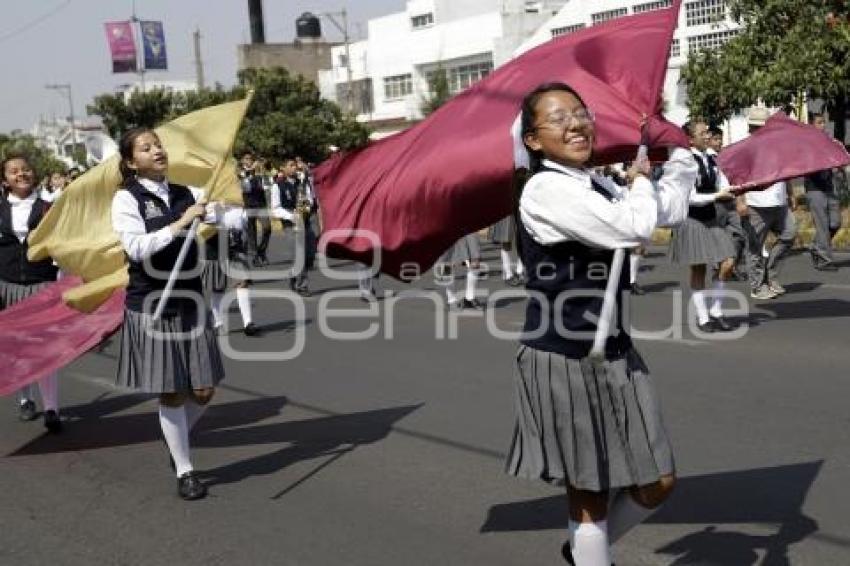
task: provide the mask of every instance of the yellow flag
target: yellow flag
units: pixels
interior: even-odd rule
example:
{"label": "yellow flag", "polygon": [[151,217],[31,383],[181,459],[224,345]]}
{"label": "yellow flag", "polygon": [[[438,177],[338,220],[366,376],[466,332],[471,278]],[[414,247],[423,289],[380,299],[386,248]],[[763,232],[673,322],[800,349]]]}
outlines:
{"label": "yellow flag", "polygon": [[[128,285],[126,257],[117,235],[111,226],[111,202],[121,183],[119,168],[120,156],[116,155],[88,171],[69,185],[38,226],[29,236],[29,258],[34,261],[51,257],[64,272],[82,277],[86,284],[68,291],[63,297],[69,305],[85,312],[92,312],[116,289]],[[206,108],[180,117],[159,127],[156,131],[169,155],[168,179],[176,183],[203,187],[208,200],[243,205],[232,150],[235,138],[252,96],[250,92],[245,99]]]}

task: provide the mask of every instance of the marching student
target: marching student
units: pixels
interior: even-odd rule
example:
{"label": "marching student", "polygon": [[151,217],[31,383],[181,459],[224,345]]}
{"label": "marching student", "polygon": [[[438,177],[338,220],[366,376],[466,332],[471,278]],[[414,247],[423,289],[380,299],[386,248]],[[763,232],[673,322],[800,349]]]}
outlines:
{"label": "marching student", "polygon": [[[648,177],[648,164],[637,164],[629,170],[630,189],[624,189],[588,171],[595,135],[594,117],[577,93],[566,84],[556,83],[539,86],[524,98],[521,115],[523,139],[531,158],[531,175],[518,200],[520,254],[526,266],[530,297],[515,371],[517,423],[507,462],[507,472],[517,476],[567,483],[570,519],[569,540],[562,550],[567,562],[580,566],[610,566],[610,545],[664,501],[675,484],[674,460],[651,376],[632,343],[622,317],[622,304],[606,345],[605,360],[598,364],[589,358],[607,279],[616,248],[632,248],[647,241],[656,225],[680,222],[687,212],[687,199],[697,173],[692,154],[683,148],[673,149],[656,189]],[[628,271],[622,270],[619,298],[628,287]]]}
{"label": "marching student", "polygon": [[[841,213],[839,201],[835,194],[833,180],[834,172],[830,168],[810,174],[804,178],[804,182],[809,209],[815,226],[816,236],[810,248],[812,262],[815,269],[823,271],[837,271],[838,267],[834,263],[831,241],[841,227]],[[809,122],[827,135],[826,130],[826,117],[822,114],[811,113]]]}
{"label": "marching student", "polygon": [[314,222],[317,205],[307,171],[298,171],[296,159],[289,158],[284,160],[281,170],[281,178],[277,183],[277,190],[273,200],[273,213],[282,220],[284,227],[293,226],[298,227],[298,220],[297,215],[301,215],[303,233],[300,238],[296,236],[296,246],[301,244],[304,263],[302,269],[289,280],[290,289],[305,297],[311,296],[308,279],[308,274],[314,265],[318,239]]}
{"label": "marching student", "polygon": [[67,184],[67,177],[63,171],[57,170],[51,174],[48,185],[40,193],[40,198],[49,203],[54,203],[61,195]]}
{"label": "marching student", "polygon": [[[253,256],[252,265],[256,267],[268,265],[267,252],[271,234],[271,226],[263,178],[258,170],[258,165],[252,152],[244,151],[240,158],[240,170],[238,174],[240,180],[245,208],[248,216],[246,226],[248,248]],[[257,225],[258,221],[260,225],[260,233],[257,232]]]}
{"label": "marching student", "polygon": [[514,245],[513,245],[515,229],[513,216],[509,215],[489,227],[488,232],[488,240],[492,243],[500,246],[500,256],[502,264],[502,279],[508,285],[514,287],[522,285],[524,269],[521,260],[517,259],[516,269],[513,267],[511,255]]}
{"label": "marching student", "polygon": [[214,395],[215,386],[225,376],[220,353],[207,313],[198,266],[197,242],[191,242],[188,255],[161,318],[155,322],[152,316],[185,239],[184,233],[196,218],[201,219],[208,213],[202,190],[171,183],[167,180],[168,160],[167,154],[155,132],[146,128],[137,128],[124,133],[119,143],[123,183],[112,201],[112,226],[119,237],[129,263],[129,283],[127,287],[117,379],[119,385],[159,396],[159,421],[178,479],[178,495],[187,501],[205,497],[207,489],[195,472],[190,458],[189,433]]}
{"label": "marching student", "polygon": [[[37,227],[51,205],[40,196],[35,183],[35,173],[25,156],[12,155],[5,158],[0,165],[2,173],[2,189],[0,193],[0,310],[7,308],[20,301],[33,295],[57,279],[57,268],[50,258],[33,262],[27,258],[29,233]],[[59,415],[58,392],[58,377],[55,371],[37,382],[44,409],[44,426],[53,434],[61,432],[63,425]],[[31,421],[38,417],[34,395],[35,386],[27,385],[18,394],[20,420]]]}
{"label": "marching student", "polygon": [[[483,309],[485,305],[476,298],[476,289],[480,268],[480,260],[481,256],[480,243],[476,232],[463,237],[445,251],[435,265],[435,274],[440,282],[444,281],[447,300],[447,305],[450,310],[469,309]],[[466,264],[466,284],[463,299],[459,298],[455,289],[455,283],[454,266],[459,264]]]}
{"label": "marching student", "polygon": [[[732,241],[735,252],[733,260],[733,271],[729,278],[737,280],[744,280],[745,251],[747,241],[747,237],[742,225],[741,218],[738,214],[735,199],[729,199],[716,202],[718,224],[724,229]],[[705,154],[710,165],[714,170],[718,180],[718,185],[721,190],[730,186],[728,180],[720,169],[717,162],[720,152],[723,147],[723,130],[716,126],[710,126],[709,131],[709,141],[705,150]],[[740,272],[738,266],[742,266]]]}
{"label": "marching student", "polygon": [[[698,166],[699,174],[690,196],[689,217],[679,226],[673,230],[670,251],[671,260],[675,263],[689,265],[692,299],[696,312],[699,331],[706,333],[734,330],[735,326],[722,315],[722,293],[733,272],[735,251],[731,238],[719,223],[716,203],[734,200],[734,195],[727,189],[719,190],[719,181],[716,169],[705,153],[710,136],[707,124],[701,120],[692,120],[682,126],[690,141],[692,154]],[[708,308],[706,290],[707,265],[719,264],[718,278],[714,286],[716,293]]]}

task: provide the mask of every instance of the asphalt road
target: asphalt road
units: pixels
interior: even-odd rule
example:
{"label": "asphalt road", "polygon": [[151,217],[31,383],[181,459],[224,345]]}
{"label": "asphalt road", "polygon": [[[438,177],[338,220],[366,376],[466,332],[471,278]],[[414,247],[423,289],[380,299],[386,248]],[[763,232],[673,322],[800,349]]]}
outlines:
{"label": "asphalt road", "polygon": [[[61,392],[66,430],[61,436],[45,436],[41,423],[18,423],[12,398],[0,414],[0,565],[135,565],[438,566],[556,565],[566,532],[566,502],[561,489],[504,475],[502,465],[514,422],[511,373],[515,342],[492,336],[482,315],[463,313],[455,321],[426,297],[378,301],[374,317],[319,316],[328,308],[365,310],[357,298],[337,296],[357,284],[313,275],[315,296],[305,301],[303,316],[288,298],[256,299],[255,320],[266,331],[258,338],[243,337],[235,304],[230,316],[228,376],[194,435],[194,462],[210,485],[210,498],[189,503],[178,500],[158,426],[155,401],[113,388],[117,354],[115,342],[85,356],[62,373]],[[753,306],[741,319],[750,325],[743,338],[720,342],[697,339],[676,316],[684,274],[655,249],[640,277],[650,293],[633,301],[633,321],[641,330],[668,331],[638,343],[656,379],[681,478],[676,493],[662,510],[623,539],[614,549],[617,565],[850,565],[850,356],[847,338],[850,313],[850,255],[842,255],[839,273],[815,273],[804,255],[789,257],[781,278],[790,291],[785,297]],[[521,298],[503,297],[490,305],[493,322],[506,333],[518,330],[524,312]],[[304,351],[289,361],[261,360],[295,348],[301,340]],[[383,278],[378,284],[379,293],[410,288]],[[496,275],[481,286],[489,295],[504,288]],[[281,281],[265,281],[255,288],[268,291],[285,289]],[[280,261],[288,246],[275,238],[272,257]],[[498,253],[485,247],[487,263],[497,271]],[[348,340],[327,338],[328,329],[347,333]],[[374,337],[353,339],[351,332],[373,330]],[[428,279],[416,288],[440,290]]]}

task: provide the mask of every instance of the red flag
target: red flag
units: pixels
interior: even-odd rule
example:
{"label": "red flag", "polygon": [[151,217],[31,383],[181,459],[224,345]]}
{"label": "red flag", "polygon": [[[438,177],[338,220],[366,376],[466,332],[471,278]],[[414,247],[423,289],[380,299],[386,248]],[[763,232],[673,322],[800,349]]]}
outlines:
{"label": "red flag", "polygon": [[761,128],[747,138],[723,149],[718,157],[718,165],[733,186],[751,183],[761,186],[770,185],[776,182],[806,175],[821,170],[850,165],[850,156],[844,146],[813,126],[801,123],[790,118],[780,111],[769,118]]}
{"label": "red flag", "polygon": [[576,89],[597,118],[597,137],[593,152],[596,164],[632,159],[641,140],[641,119],[648,116],[647,139],[651,146],[689,145],[681,130],[661,117],[661,95],[673,32],[677,23],[680,0],[675,1],[673,7],[616,20],[553,40],[518,57],[456,97],[416,126],[349,154],[339,155],[320,165],[315,172],[325,234],[321,240],[327,254],[371,263],[373,248],[380,248],[380,270],[404,279],[418,274],[418,267],[427,268],[458,238],[490,224],[512,212],[511,182],[514,169],[514,147],[511,128],[518,116],[523,96],[544,82],[561,81]]}
{"label": "red flag", "polygon": [[0,396],[9,394],[63,367],[98,344],[122,324],[124,305],[124,290],[118,291],[92,313],[86,315],[66,305],[62,299],[62,293],[82,283],[79,277],[66,277],[36,294],[0,312],[0,368]]}

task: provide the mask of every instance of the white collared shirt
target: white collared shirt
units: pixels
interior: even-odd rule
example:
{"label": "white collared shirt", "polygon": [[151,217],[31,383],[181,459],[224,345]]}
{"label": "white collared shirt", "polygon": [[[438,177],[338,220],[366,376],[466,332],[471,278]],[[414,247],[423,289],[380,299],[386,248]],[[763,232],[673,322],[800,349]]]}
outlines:
{"label": "white collared shirt", "polygon": [[[163,249],[173,241],[174,237],[169,225],[155,232],[147,233],[144,221],[139,212],[138,202],[129,191],[120,188],[114,196],[112,203],[112,229],[118,234],[125,252],[132,261],[141,261]],[[244,211],[242,207],[226,207],[221,218],[214,218],[229,229],[241,229],[244,224]],[[145,178],[138,178],[139,183],[170,207],[170,193],[167,180],[161,183]],[[196,187],[188,187],[196,201],[204,195],[203,190]],[[212,202],[208,206],[208,216],[212,208]]]}
{"label": "white collared shirt", "polygon": [[[696,186],[699,180],[698,174],[689,197],[689,204],[697,206],[704,206],[715,202],[717,196],[710,193],[698,193]],[[716,154],[710,148],[703,152],[695,148],[690,148],[695,160],[701,160],[707,171],[711,168],[708,158],[709,152]],[[715,186],[715,193],[721,188],[728,185],[723,185],[721,178],[722,174],[718,168],[714,168],[717,175],[717,180]]]}
{"label": "white collared shirt", "polygon": [[[655,227],[679,224],[686,218],[688,209],[688,196],[694,185],[697,174],[697,166],[690,152],[682,148],[675,148],[664,166],[663,176],[655,183],[640,175],[634,182],[631,189],[622,188],[602,177],[593,176],[585,170],[570,168],[545,160],[544,165],[559,172],[546,171],[535,174],[525,186],[520,202],[520,216],[524,226],[536,242],[546,245],[575,240],[597,248],[612,249],[633,247],[649,241]],[[615,200],[610,201],[592,189],[591,178],[608,191]]]}
{"label": "white collared shirt", "polygon": [[11,211],[12,229],[19,241],[23,243],[29,232],[29,227],[28,225],[33,206],[38,199],[38,189],[32,191],[28,197],[22,199],[18,197],[10,192],[7,195],[7,200],[10,205]]}
{"label": "white collared shirt", "polygon": [[750,191],[744,194],[747,206],[760,207],[775,207],[787,205],[787,187],[786,182],[780,181],[772,185],[768,188],[762,191]]}

